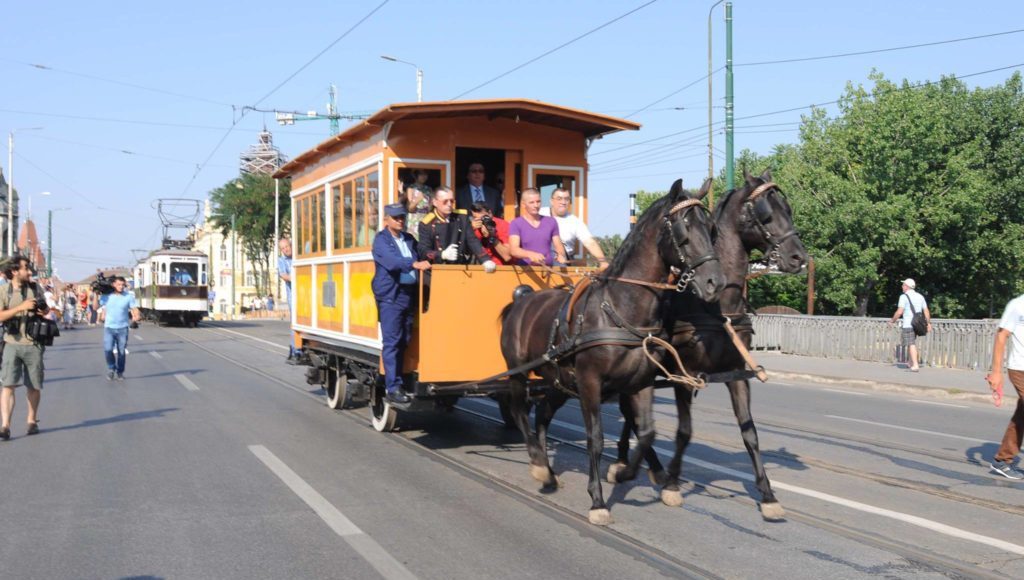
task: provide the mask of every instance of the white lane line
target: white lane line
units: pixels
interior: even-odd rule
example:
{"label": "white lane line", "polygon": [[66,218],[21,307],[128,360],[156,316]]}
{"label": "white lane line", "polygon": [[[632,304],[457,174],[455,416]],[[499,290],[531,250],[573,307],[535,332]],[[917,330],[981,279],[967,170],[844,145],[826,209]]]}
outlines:
{"label": "white lane line", "polygon": [[157,359],[163,359],[162,355],[158,352],[154,351],[148,351],[150,355]]}
{"label": "white lane line", "polygon": [[138,340],[143,340],[143,338],[142,336],[137,334],[133,334],[132,337]]}
{"label": "white lane line", "polygon": [[374,539],[367,535],[342,513],[269,450],[261,445],[251,445],[247,448],[276,475],[332,529],[385,578],[390,579],[415,579],[416,577],[396,559],[388,553]]}
{"label": "white lane line", "polygon": [[774,381],[769,380],[767,384],[782,386],[793,387],[794,385],[789,383]]}
{"label": "white lane line", "polygon": [[[865,512],[900,521],[945,535],[986,545],[1020,555],[1024,555],[1024,546],[1019,545],[964,530],[921,517],[883,508],[779,481],[772,477],[772,487]],[[687,455],[685,462],[747,481],[755,481],[752,475],[695,458]],[[585,434],[585,430],[578,426],[554,419],[551,423],[565,429]],[[670,457],[672,453],[655,447],[657,453],[665,457]],[[609,439],[605,445],[614,444]]]}
{"label": "white lane line", "polygon": [[826,388],[822,390],[843,394],[861,396],[868,396],[868,393],[857,392],[830,388]]}
{"label": "white lane line", "polygon": [[965,405],[952,404],[933,401],[920,400],[910,399],[909,401],[917,403],[934,405],[958,408],[969,408],[969,406]]}
{"label": "white lane line", "polygon": [[180,374],[174,374],[174,377],[187,389],[191,391],[200,391],[199,387],[185,375],[178,373]]}
{"label": "white lane line", "polygon": [[927,430],[907,427],[865,420],[833,415],[825,415],[826,417],[836,419],[872,425],[913,432],[962,440],[975,443],[991,443],[991,441],[950,434]]}
{"label": "white lane line", "polygon": [[218,326],[208,326],[211,328],[238,335],[245,338],[256,341],[284,350],[289,350],[288,345],[283,345],[259,338]]}

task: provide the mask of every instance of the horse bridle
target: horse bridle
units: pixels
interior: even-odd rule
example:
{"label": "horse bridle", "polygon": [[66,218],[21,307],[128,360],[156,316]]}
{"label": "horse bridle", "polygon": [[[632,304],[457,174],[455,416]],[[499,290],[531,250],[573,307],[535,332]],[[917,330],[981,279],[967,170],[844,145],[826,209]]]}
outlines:
{"label": "horse bridle", "polygon": [[678,239],[674,230],[672,216],[679,212],[683,212],[683,217],[691,208],[698,207],[708,213],[707,208],[700,199],[688,199],[674,205],[666,214],[663,219],[665,226],[668,230],[671,239],[683,268],[671,267],[672,273],[679,276],[674,289],[681,293],[685,291],[696,276],[696,269],[709,261],[718,260],[712,246],[712,252],[698,258],[691,263],[687,259],[683,251],[684,241]]}
{"label": "horse bridle", "polygon": [[758,199],[767,191],[773,188],[779,189],[776,183],[768,181],[757,187],[751,192],[744,204],[744,209],[751,217],[752,222],[770,246],[767,255],[767,265],[770,267],[777,264],[781,258],[780,250],[781,244],[791,237],[799,235],[795,228],[776,238],[772,234],[768,229],[765,223],[758,217],[758,213],[755,209],[755,205]]}

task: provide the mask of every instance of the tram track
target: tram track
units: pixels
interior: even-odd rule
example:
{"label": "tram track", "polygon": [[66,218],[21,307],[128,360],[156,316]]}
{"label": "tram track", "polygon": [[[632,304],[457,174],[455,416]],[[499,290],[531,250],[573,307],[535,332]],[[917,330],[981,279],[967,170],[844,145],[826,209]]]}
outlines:
{"label": "tram track", "polygon": [[[718,574],[678,559],[633,537],[610,528],[592,526],[583,515],[567,509],[456,458],[412,440],[413,431],[384,434],[413,451],[448,466],[453,470],[571,527],[576,531],[648,564],[666,575],[685,578],[721,578]],[[898,555],[923,570],[934,572],[950,578],[982,578],[1003,579],[1004,575],[872,532],[819,517],[787,505],[787,519],[868,546]],[[224,354],[207,349],[202,343],[171,331],[175,337],[202,349],[210,354],[320,403],[323,397],[295,386],[273,375]],[[714,497],[740,503],[749,508],[757,504],[753,499],[728,488],[692,478],[683,478],[684,482],[700,489]],[[454,410],[494,424],[504,424],[500,417],[458,406]],[[364,408],[335,412],[368,428]],[[549,439],[569,448],[585,453],[586,447],[576,441],[549,434]],[[229,336],[214,329],[202,329],[212,334]],[[993,509],[1001,509],[976,501],[970,502]],[[614,456],[606,451],[604,457],[614,462]],[[956,501],[964,501],[956,497],[944,497]],[[261,350],[272,352],[269,348],[261,346]]]}
{"label": "tram track", "polygon": [[[666,576],[675,578],[719,580],[725,578],[713,572],[685,561],[647,544],[638,539],[610,528],[591,525],[586,516],[567,509],[518,487],[456,458],[425,446],[411,439],[407,432],[382,433],[416,453],[446,466],[464,476],[549,517],[557,522],[570,527],[577,533],[644,563]],[[171,332],[176,337],[197,347],[214,356],[272,382],[321,403],[323,398],[297,387],[273,375],[226,355],[208,349],[199,341]],[[364,427],[369,428],[364,408],[332,411]]]}

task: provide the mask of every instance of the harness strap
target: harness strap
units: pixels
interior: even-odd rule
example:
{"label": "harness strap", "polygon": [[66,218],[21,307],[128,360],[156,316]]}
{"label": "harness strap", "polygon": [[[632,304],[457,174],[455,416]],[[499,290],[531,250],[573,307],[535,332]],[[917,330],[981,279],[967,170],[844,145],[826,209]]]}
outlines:
{"label": "harness strap", "polygon": [[768,377],[763,367],[758,365],[741,340],[732,326],[731,320],[726,318],[724,326],[734,345],[748,366],[756,372],[756,377],[762,382],[766,382]]}
{"label": "harness strap", "polygon": [[[686,385],[695,390],[699,390],[705,388],[707,384],[702,377],[690,375],[687,371],[676,349],[668,342],[660,338],[653,336],[647,336],[642,343],[644,353],[650,361],[660,369],[668,381]],[[652,342],[663,348],[672,355],[676,364],[680,370],[680,374],[672,374],[656,357],[651,354],[649,343]]]}

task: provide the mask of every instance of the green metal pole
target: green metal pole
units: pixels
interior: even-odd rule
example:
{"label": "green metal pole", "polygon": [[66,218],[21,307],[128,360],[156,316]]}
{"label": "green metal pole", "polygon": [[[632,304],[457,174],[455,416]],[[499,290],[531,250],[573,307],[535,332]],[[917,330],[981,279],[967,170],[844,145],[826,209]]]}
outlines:
{"label": "green metal pole", "polygon": [[47,278],[52,278],[52,219],[53,209],[48,210],[47,248]]}
{"label": "green metal pole", "polygon": [[727,1],[725,5],[726,17],[726,123],[725,129],[726,155],[726,189],[730,190],[735,187],[734,182],[735,173],[734,162],[734,108],[733,75],[732,34],[732,3]]}

